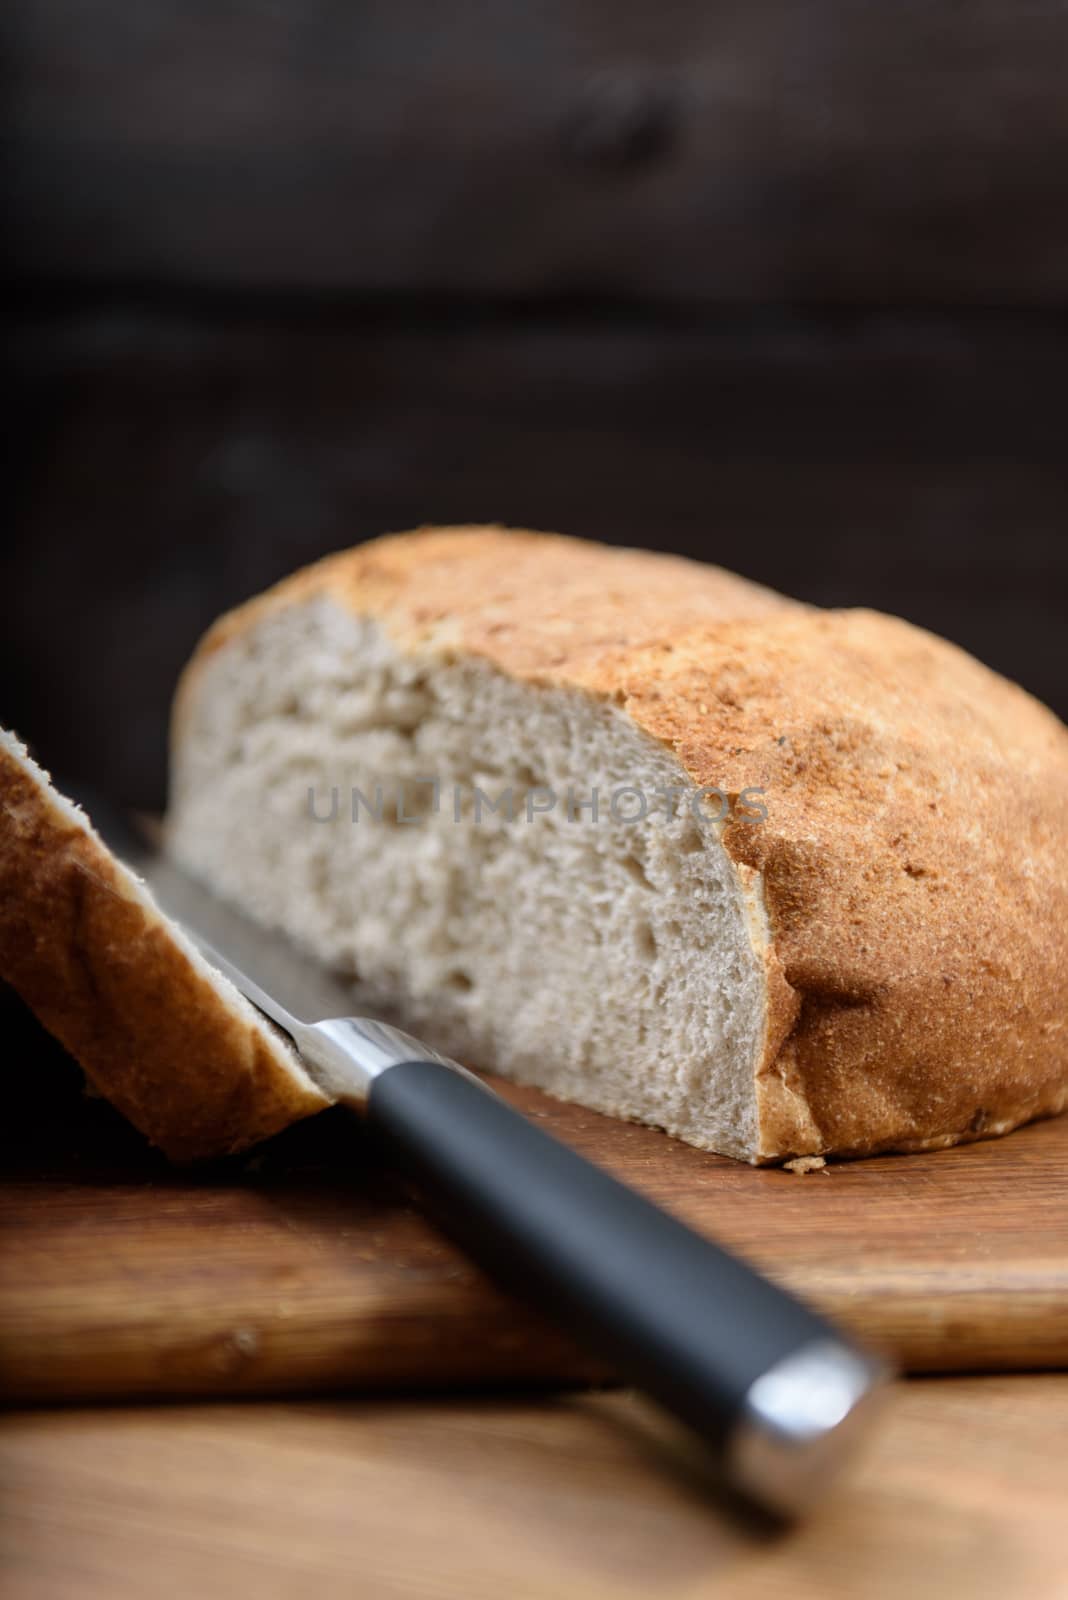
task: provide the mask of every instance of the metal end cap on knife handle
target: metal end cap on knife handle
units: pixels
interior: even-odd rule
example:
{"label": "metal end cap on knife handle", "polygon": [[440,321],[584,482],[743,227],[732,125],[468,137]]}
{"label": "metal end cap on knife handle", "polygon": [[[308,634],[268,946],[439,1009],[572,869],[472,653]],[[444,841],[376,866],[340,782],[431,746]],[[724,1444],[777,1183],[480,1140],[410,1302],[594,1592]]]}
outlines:
{"label": "metal end cap on knife handle", "polygon": [[876,1359],[835,1340],[821,1340],[806,1345],[771,1368],[752,1384],[729,1444],[727,1467],[732,1483],[754,1499],[788,1518],[802,1513],[818,1501],[855,1454],[885,1394],[891,1371]]}

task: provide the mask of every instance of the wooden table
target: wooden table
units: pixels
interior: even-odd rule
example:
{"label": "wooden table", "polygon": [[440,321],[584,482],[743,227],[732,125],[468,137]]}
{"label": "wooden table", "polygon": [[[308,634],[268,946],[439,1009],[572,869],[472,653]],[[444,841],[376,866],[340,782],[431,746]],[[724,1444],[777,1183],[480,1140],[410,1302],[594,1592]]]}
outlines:
{"label": "wooden table", "polygon": [[[713,1493],[690,1453],[628,1393],[514,1385],[493,1395],[466,1393],[288,1401],[269,1398],[8,1411],[0,1417],[0,1590],[5,1600],[213,1600],[304,1600],[335,1595],[470,1600],[569,1600],[573,1597],[786,1597],[790,1600],[985,1600],[1061,1600],[1068,1595],[1068,1373],[921,1378],[896,1386],[867,1456],[849,1482],[808,1524],[787,1532],[756,1523]],[[8,1004],[3,1033],[34,1066],[10,1085],[8,1124],[0,1131],[0,1169],[23,1174],[62,1160],[76,1191],[90,1199],[101,1176],[94,1163],[125,1161],[133,1182],[148,1159],[135,1136],[101,1102],[84,1102],[72,1067],[21,1008]],[[88,1256],[107,1247],[90,1228]],[[86,1282],[101,1263],[86,1259]],[[1019,1150],[1042,1135],[1020,1135]],[[145,1287],[131,1278],[132,1299]]]}
{"label": "wooden table", "polygon": [[808,1524],[788,1532],[761,1525],[717,1500],[689,1460],[628,1393],[238,1404],[12,1413],[0,1422],[0,1561],[6,1599],[253,1596],[260,1600],[313,1596],[433,1597],[437,1600],[566,1600],[570,1597],[755,1597],[967,1600],[1051,1600],[1068,1595],[1068,1376],[1029,1376],[915,1380],[897,1387],[878,1437],[850,1483]]}

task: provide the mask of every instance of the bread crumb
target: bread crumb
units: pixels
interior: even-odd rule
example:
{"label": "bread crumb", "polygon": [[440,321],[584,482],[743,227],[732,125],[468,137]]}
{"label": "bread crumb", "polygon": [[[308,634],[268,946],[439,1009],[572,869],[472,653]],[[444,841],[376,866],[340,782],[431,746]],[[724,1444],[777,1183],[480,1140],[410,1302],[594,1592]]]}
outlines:
{"label": "bread crumb", "polygon": [[784,1163],[784,1169],[799,1175],[805,1175],[811,1172],[822,1170],[826,1171],[826,1161],[822,1156],[810,1155],[793,1159]]}

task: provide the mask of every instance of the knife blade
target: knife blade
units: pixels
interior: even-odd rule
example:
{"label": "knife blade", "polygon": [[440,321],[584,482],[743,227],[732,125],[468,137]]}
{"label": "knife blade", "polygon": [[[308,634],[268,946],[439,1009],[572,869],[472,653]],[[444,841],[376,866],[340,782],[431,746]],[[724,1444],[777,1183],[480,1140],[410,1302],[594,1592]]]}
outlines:
{"label": "knife blade", "polygon": [[780,1515],[795,1516],[815,1503],[841,1473],[875,1416],[890,1370],[814,1310],[584,1159],[516,1112],[472,1073],[386,1022],[350,1015],[348,988],[276,934],[260,928],[181,870],[133,820],[97,796],[86,807],[103,840],[147,885],[162,910],[177,921],[206,957],[292,1039],[310,1073],[331,1098],[360,1112],[392,1161],[421,1194],[428,1211],[490,1274],[561,1323],[704,1440],[727,1485]]}

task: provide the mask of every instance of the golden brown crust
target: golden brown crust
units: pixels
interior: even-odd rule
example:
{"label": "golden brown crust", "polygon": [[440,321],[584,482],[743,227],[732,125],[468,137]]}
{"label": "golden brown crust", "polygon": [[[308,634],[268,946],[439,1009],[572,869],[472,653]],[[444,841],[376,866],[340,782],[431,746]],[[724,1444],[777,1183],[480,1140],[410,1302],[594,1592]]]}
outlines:
{"label": "golden brown crust", "polygon": [[1068,951],[1068,730],[1040,704],[948,643],[894,618],[867,611],[817,612],[718,570],[674,558],[501,529],[443,529],[387,538],[329,558],[218,622],[186,672],[176,715],[208,656],[271,609],[320,594],[379,621],[400,644],[475,653],[520,680],[583,689],[621,704],[643,731],[672,749],[695,783],[766,789],[767,821],[728,825],[723,838],[749,894],[761,896],[770,927],[768,1036],[757,1079],[763,1157],[927,1147],[998,1132],[1068,1104],[1068,1042],[1064,1028]]}
{"label": "golden brown crust", "polygon": [[47,778],[9,738],[0,738],[0,972],[81,1064],[91,1083],[171,1158],[182,1161],[225,1154],[264,1138],[327,1103],[301,1071],[288,1047],[255,1018],[222,998],[211,977],[192,962],[135,880],[47,786]]}
{"label": "golden brown crust", "polygon": [[720,568],[640,550],[615,549],[570,537],[496,528],[426,528],[386,537],[328,557],[300,571],[217,620],[203,637],[179,684],[175,707],[175,737],[180,737],[183,708],[206,661],[230,640],[274,611],[319,595],[333,596],[354,611],[383,619],[394,636],[412,644],[432,642],[484,655],[524,680],[574,683],[600,693],[614,666],[642,647],[664,649],[665,641],[696,623],[809,609]]}

